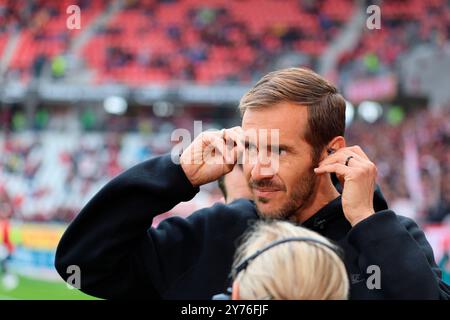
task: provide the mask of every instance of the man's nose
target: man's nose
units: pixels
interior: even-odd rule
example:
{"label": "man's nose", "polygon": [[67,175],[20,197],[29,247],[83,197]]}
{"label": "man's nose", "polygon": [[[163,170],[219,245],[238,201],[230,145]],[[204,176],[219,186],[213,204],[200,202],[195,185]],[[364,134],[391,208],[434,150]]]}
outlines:
{"label": "man's nose", "polygon": [[272,163],[261,163],[261,161],[257,160],[253,167],[251,171],[251,176],[254,181],[256,181],[270,178],[274,176],[276,172],[273,167]]}

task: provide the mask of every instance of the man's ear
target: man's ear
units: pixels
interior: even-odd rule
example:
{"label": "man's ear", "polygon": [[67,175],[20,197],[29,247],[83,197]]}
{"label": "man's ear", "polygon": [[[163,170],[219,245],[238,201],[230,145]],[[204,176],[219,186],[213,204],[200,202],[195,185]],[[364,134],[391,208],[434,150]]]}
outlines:
{"label": "man's ear", "polygon": [[239,295],[239,285],[237,281],[235,281],[237,280],[233,281],[232,288],[232,300],[240,300]]}
{"label": "man's ear", "polygon": [[331,153],[333,153],[342,148],[345,148],[346,146],[346,142],[344,137],[342,136],[335,136],[328,145],[327,149],[331,151]]}
{"label": "man's ear", "polygon": [[342,136],[336,136],[329,142],[326,148],[322,152],[319,160],[321,161],[323,160],[330,155],[334,153],[338,150],[342,148],[346,147],[346,142],[344,137]]}

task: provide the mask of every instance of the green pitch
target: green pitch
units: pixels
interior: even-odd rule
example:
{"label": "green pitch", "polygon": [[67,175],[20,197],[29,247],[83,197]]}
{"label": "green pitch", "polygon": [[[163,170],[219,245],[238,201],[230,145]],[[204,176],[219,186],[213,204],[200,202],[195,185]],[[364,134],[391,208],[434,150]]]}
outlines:
{"label": "green pitch", "polygon": [[10,281],[2,281],[3,274],[0,274],[0,300],[11,299],[34,300],[92,300],[97,298],[87,295],[75,289],[72,290],[67,288],[66,283],[62,281],[46,281],[33,279],[22,276],[16,276],[12,282]]}

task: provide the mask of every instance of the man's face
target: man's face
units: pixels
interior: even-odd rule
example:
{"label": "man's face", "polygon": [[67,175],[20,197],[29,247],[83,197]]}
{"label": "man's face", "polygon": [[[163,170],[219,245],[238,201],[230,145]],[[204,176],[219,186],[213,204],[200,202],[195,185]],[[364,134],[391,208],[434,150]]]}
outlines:
{"label": "man's face", "polygon": [[[317,164],[312,163],[311,148],[304,138],[304,134],[307,127],[307,107],[284,102],[273,106],[245,110],[242,122],[242,128],[246,136],[245,142],[246,150],[244,156],[244,173],[251,188],[258,211],[264,217],[286,219],[293,215],[308,203],[313,193],[317,179],[313,169]],[[270,160],[260,158],[254,155],[261,155],[262,151]],[[278,138],[272,133],[278,131]],[[271,152],[275,146],[278,152]]]}

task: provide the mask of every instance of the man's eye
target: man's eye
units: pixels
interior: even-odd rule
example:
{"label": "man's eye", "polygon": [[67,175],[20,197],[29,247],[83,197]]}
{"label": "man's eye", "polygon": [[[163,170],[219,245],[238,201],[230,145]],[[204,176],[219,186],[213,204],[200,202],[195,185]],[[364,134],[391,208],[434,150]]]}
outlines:
{"label": "man's eye", "polygon": [[285,149],[278,149],[278,154],[281,155],[285,155],[287,153]]}

